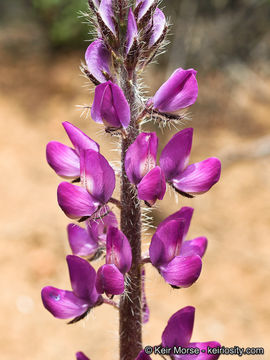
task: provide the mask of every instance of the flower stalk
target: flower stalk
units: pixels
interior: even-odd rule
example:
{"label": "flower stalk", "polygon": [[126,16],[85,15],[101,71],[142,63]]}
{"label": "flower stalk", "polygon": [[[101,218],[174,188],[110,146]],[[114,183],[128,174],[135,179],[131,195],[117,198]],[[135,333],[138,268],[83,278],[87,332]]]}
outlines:
{"label": "flower stalk", "polygon": [[[104,132],[118,137],[121,144],[120,199],[113,197],[117,180],[115,172],[107,159],[103,156],[99,145],[75,126],[67,122],[62,123],[73,147],[52,140],[47,146],[46,154],[48,163],[55,172],[66,180],[59,184],[57,191],[58,204],[67,217],[78,223],[67,225],[68,240],[73,255],[66,256],[72,291],[46,286],[42,291],[42,300],[45,308],[56,318],[71,319],[68,323],[73,324],[85,318],[89,312],[104,304],[110,305],[119,311],[119,360],[151,360],[150,356],[143,350],[142,325],[149,321],[150,312],[145,291],[145,272],[147,266],[153,266],[168,284],[175,289],[189,287],[199,278],[208,241],[203,236],[190,240],[186,240],[193,212],[192,207],[183,207],[160,223],[152,237],[148,252],[142,256],[141,249],[142,220],[141,207],[143,203],[152,208],[158,200],[162,200],[168,187],[189,198],[207,192],[220,178],[220,161],[214,157],[195,163],[188,164],[192,146],[193,128],[185,128],[172,137],[163,149],[158,163],[157,158],[159,139],[155,132],[141,132],[142,125],[150,119],[165,123],[183,120],[182,110],[191,106],[197,100],[198,88],[195,70],[178,68],[151,98],[144,100],[140,93],[137,78],[142,70],[156,55],[164,41],[167,30],[166,19],[156,0],[88,0],[97,30],[97,38],[89,46],[85,54],[86,65],[82,70],[96,87],[91,112],[92,119],[103,127]],[[162,335],[162,347],[181,346],[202,349],[200,360],[216,360],[218,356],[208,357],[204,350],[208,346],[220,346],[217,342],[191,343],[195,309],[189,305],[173,315]],[[101,257],[106,262],[97,269],[91,263]],[[114,205],[120,210],[120,225],[112,210]],[[81,351],[76,354],[77,360],[91,360]],[[170,352],[169,357],[173,360],[180,358]],[[116,296],[121,296],[119,301],[112,300]]]}
{"label": "flower stalk", "polygon": [[126,286],[126,293],[121,296],[120,304],[119,319],[120,355],[120,360],[127,360],[135,359],[137,355],[142,349],[142,320],[141,297],[141,213],[140,202],[137,194],[137,190],[133,190],[126,173],[125,166],[125,159],[128,148],[135,140],[139,133],[139,127],[137,122],[138,112],[138,100],[136,97],[136,79],[134,75],[133,80],[133,85],[131,85],[124,68],[122,72],[123,77],[121,82],[123,91],[130,106],[131,112],[131,119],[128,133],[126,138],[122,140],[121,153],[121,166],[122,170],[121,177],[121,229],[129,240],[132,250],[132,265],[129,274],[129,280]]}

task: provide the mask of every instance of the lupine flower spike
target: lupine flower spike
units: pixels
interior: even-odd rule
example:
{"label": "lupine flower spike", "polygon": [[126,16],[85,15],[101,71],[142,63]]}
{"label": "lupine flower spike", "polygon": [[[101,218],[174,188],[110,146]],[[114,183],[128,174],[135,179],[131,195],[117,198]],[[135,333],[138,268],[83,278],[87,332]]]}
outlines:
{"label": "lupine flower spike", "polygon": [[[193,128],[185,128],[175,134],[161,150],[159,162],[157,158],[159,140],[155,132],[144,132],[141,128],[150,118],[164,123],[178,121],[184,117],[183,110],[193,105],[198,95],[197,70],[178,67],[153,96],[142,95],[137,80],[144,69],[164,48],[168,26],[164,13],[158,6],[159,0],[89,0],[89,16],[97,35],[85,51],[85,63],[81,69],[95,87],[93,103],[89,105],[92,120],[99,124],[103,130],[118,139],[121,150],[121,170],[119,182],[109,161],[101,154],[99,144],[69,122],[64,121],[63,125],[72,145],[68,146],[56,141],[49,142],[46,149],[47,162],[55,173],[66,180],[59,184],[57,191],[58,204],[68,218],[78,221],[80,225],[69,223],[67,227],[68,240],[72,254],[67,256],[67,261],[72,290],[64,290],[49,286],[43,287],[41,295],[44,306],[55,318],[69,319],[72,324],[84,318],[92,309],[103,304],[110,305],[119,312],[119,336],[120,360],[151,360],[151,355],[144,352],[142,344],[142,326],[151,319],[145,289],[146,268],[150,263],[172,288],[184,288],[192,286],[199,278],[202,267],[202,258],[207,248],[207,239],[202,236],[187,241],[187,235],[193,213],[193,207],[184,207],[163,220],[152,235],[149,250],[145,256],[141,255],[142,201],[154,211],[155,203],[164,199],[167,189],[171,187],[180,194],[189,198],[207,192],[220,179],[221,165],[216,157],[189,164],[193,134]],[[186,355],[168,354],[172,360],[216,360],[219,356],[207,354],[205,348],[221,346],[216,342],[191,342],[195,309],[189,305],[172,315],[163,333],[160,346],[166,347],[181,346],[187,348],[196,347],[200,352],[196,355]],[[81,351],[76,353],[76,360],[91,360]],[[115,188],[121,192],[119,198],[114,194]],[[88,347],[96,346],[92,341]],[[120,220],[116,219],[120,210]]]}

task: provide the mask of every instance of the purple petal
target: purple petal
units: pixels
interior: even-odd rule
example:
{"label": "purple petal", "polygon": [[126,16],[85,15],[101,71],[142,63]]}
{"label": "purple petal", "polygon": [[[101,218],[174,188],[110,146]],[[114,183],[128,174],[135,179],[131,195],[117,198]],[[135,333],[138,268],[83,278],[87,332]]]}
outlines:
{"label": "purple petal", "polygon": [[46,157],[48,163],[58,175],[63,177],[72,179],[80,176],[80,162],[79,157],[75,150],[65,145],[55,141],[52,141],[47,144],[46,151]]}
{"label": "purple petal", "polygon": [[114,23],[113,18],[114,18],[113,5],[113,0],[101,0],[100,6],[98,11],[103,21],[107,27],[111,30],[114,35],[116,35],[116,32]]}
{"label": "purple petal", "polygon": [[151,357],[147,354],[146,354],[144,350],[142,350],[138,355],[135,360],[151,360]]}
{"label": "purple petal", "polygon": [[78,128],[68,122],[63,122],[62,124],[68,136],[74,147],[78,153],[79,154],[81,150],[84,150],[91,149],[98,152],[99,150],[99,146],[95,141],[90,138]]}
{"label": "purple petal", "polygon": [[166,26],[166,19],[164,13],[158,8],[157,8],[154,13],[153,18],[153,22],[152,33],[149,42],[149,48],[151,48],[161,37],[163,33]]}
{"label": "purple petal", "polygon": [[91,360],[86,356],[85,356],[83,352],[77,352],[76,355],[76,360]]}
{"label": "purple petal", "polygon": [[99,296],[96,290],[95,286],[96,276],[96,272],[94,268],[85,260],[79,257],[72,255],[67,255],[67,261],[69,269],[70,279],[72,287],[74,294],[80,298],[87,300],[89,304],[89,306],[93,306],[97,301]]}
{"label": "purple petal", "polygon": [[189,229],[194,209],[190,207],[182,207],[180,210],[169,216],[160,223],[157,229],[158,229],[166,223],[172,220],[184,220],[185,224],[184,232],[183,236],[183,240],[185,240]]}
{"label": "purple petal", "polygon": [[118,222],[116,217],[115,214],[111,211],[109,211],[107,215],[99,219],[95,219],[95,220],[90,219],[86,222],[87,228],[89,235],[92,239],[95,239],[95,241],[100,242],[105,244],[106,242],[107,233],[110,226],[114,227],[118,227]]}
{"label": "purple petal", "polygon": [[56,288],[50,286],[46,286],[48,287],[43,288],[41,294],[44,307],[50,312],[51,312],[54,317],[62,319],[67,319],[76,317],[83,314],[88,310],[89,306],[88,302],[75,296],[72,291],[67,291]]}
{"label": "purple petal", "polygon": [[221,164],[219,159],[215,158],[209,158],[205,160],[191,165],[190,165],[179,175],[172,179],[173,184],[175,188],[181,191],[191,194],[201,194],[209,190],[219,180],[221,171]]}
{"label": "purple petal", "polygon": [[162,335],[162,345],[165,347],[169,347],[173,348],[175,346],[187,347],[190,341],[192,334],[194,322],[195,308],[190,306],[183,308],[171,316],[165,329]]}
{"label": "purple petal", "polygon": [[158,166],[157,166],[151,170],[146,174],[138,185],[137,187],[138,189],[138,198],[147,202],[150,206],[154,205],[157,199],[162,200],[165,194],[166,190],[166,183],[164,175],[160,167]]}
{"label": "purple petal", "polygon": [[156,133],[140,133],[137,137],[135,141],[130,145],[127,151],[125,159],[125,170],[127,175],[130,182],[136,185],[140,182],[145,175],[156,166],[156,160],[158,145],[158,138]]}
{"label": "purple petal", "polygon": [[173,259],[168,265],[160,267],[160,274],[164,277],[165,281],[172,285],[179,287],[188,287],[192,285],[198,278],[201,272],[202,262],[200,256],[196,255],[186,256],[178,256]]}
{"label": "purple petal", "polygon": [[91,115],[94,121],[99,123],[103,122],[105,126],[110,127],[116,128],[127,127],[130,121],[130,109],[127,101],[122,90],[118,85],[114,84],[110,81],[99,85],[95,88],[95,95],[94,100],[91,111]]}
{"label": "purple petal", "polygon": [[173,112],[178,111],[191,105],[195,103],[198,95],[198,86],[196,78],[196,73],[197,73],[194,69],[190,69],[186,70],[180,68],[175,71],[167,81],[161,86],[152,99],[153,107],[161,112]]}
{"label": "purple petal", "polygon": [[128,16],[128,21],[126,39],[126,54],[128,54],[133,44],[135,39],[137,38],[138,32],[136,21],[132,9],[130,8]]}
{"label": "purple petal", "polygon": [[139,11],[138,16],[138,20],[139,20],[148,12],[151,7],[155,2],[155,0],[136,0],[136,8],[141,2],[142,4]]}
{"label": "purple petal", "polygon": [[187,167],[192,144],[193,130],[192,128],[186,128],[173,136],[164,148],[161,154],[160,159],[160,166],[165,175],[167,182],[181,175],[185,168]]}
{"label": "purple petal", "polygon": [[143,267],[142,270],[142,323],[144,324],[148,322],[149,320],[150,311],[148,306],[146,297],[145,288],[145,267]]}
{"label": "purple petal", "polygon": [[198,255],[201,257],[204,255],[207,247],[207,238],[203,237],[199,237],[192,240],[182,242],[181,252],[181,256]]}
{"label": "purple petal", "polygon": [[185,226],[184,220],[171,220],[164,223],[157,229],[152,238],[149,250],[150,259],[152,264],[157,267],[165,266],[174,258],[180,254],[183,237]]}
{"label": "purple petal", "polygon": [[114,264],[105,264],[98,269],[97,276],[96,287],[99,293],[103,294],[105,292],[108,296],[113,295],[119,295],[123,293],[125,288],[124,283],[124,277],[123,275]]}
{"label": "purple petal", "polygon": [[67,216],[72,219],[78,219],[84,216],[91,216],[98,208],[100,204],[89,194],[87,190],[79,186],[74,185],[67,182],[63,182],[59,184],[57,191],[58,204]]}
{"label": "purple petal", "polygon": [[124,234],[118,229],[114,227],[110,227],[107,234],[106,249],[106,264],[112,264],[116,265],[120,272],[124,274],[129,271],[131,266],[132,260],[132,254],[130,245],[128,240]]}
{"label": "purple petal", "polygon": [[[222,346],[219,343],[214,341],[209,341],[211,342],[194,342],[191,343],[186,347],[191,348],[198,348],[201,352],[197,355],[175,355],[174,358],[176,360],[216,360],[218,359],[220,355],[215,355],[209,354],[207,353],[208,347],[214,348],[218,348]],[[203,352],[201,351],[204,350]]]}
{"label": "purple petal", "polygon": [[92,256],[96,252],[98,248],[98,244],[96,240],[91,237],[86,229],[80,227],[80,226],[73,224],[69,224],[67,228],[68,236],[69,243],[73,254],[79,256]]}
{"label": "purple petal", "polygon": [[85,150],[80,153],[81,182],[90,194],[101,203],[106,204],[111,197],[115,187],[115,175],[114,171],[105,158],[99,153],[92,150]]}
{"label": "purple petal", "polygon": [[111,58],[110,53],[106,47],[102,39],[97,39],[89,45],[86,51],[85,55],[85,59],[89,72],[101,83],[106,82],[107,79],[104,73],[107,73],[110,77],[111,73],[110,69],[111,63]]}

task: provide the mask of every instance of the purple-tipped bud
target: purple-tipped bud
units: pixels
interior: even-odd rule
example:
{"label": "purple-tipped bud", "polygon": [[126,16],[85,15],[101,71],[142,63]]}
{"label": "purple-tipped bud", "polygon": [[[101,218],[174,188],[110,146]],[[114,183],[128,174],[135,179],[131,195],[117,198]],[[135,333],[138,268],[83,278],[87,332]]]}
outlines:
{"label": "purple-tipped bud", "polygon": [[166,19],[164,13],[158,8],[157,8],[154,13],[153,18],[153,23],[151,32],[151,36],[149,40],[148,47],[151,48],[161,39],[167,26]]}
{"label": "purple-tipped bud", "polygon": [[114,19],[113,2],[115,0],[101,0],[101,1],[98,12],[102,19],[104,23],[111,32],[115,35],[116,35],[116,32]]}
{"label": "purple-tipped bud", "polygon": [[126,39],[126,53],[127,55],[130,51],[134,43],[135,39],[137,39],[138,33],[137,24],[132,9],[130,9],[129,12],[128,17],[128,21]]}
{"label": "purple-tipped bud", "polygon": [[175,134],[162,151],[160,158],[160,165],[165,175],[167,181],[172,184],[175,189],[181,192],[192,194],[200,194],[209,190],[220,178],[221,166],[219,159],[215,158],[210,158],[198,163],[193,164],[188,166],[189,157],[192,145],[193,129],[191,128],[187,128]]}
{"label": "purple-tipped bud", "polygon": [[85,59],[89,73],[100,83],[106,82],[111,75],[111,69],[110,71],[111,63],[111,57],[110,53],[104,43],[102,39],[97,39],[89,45],[86,51],[85,55]]}
{"label": "purple-tipped bud", "polygon": [[125,161],[125,167],[126,173],[130,182],[136,185],[140,182],[145,175],[156,166],[156,160],[158,145],[158,138],[156,133],[142,133],[137,136],[135,141],[130,146],[126,154]]}
{"label": "purple-tipped bud", "polygon": [[77,352],[76,355],[76,360],[91,360],[82,352]]}
{"label": "purple-tipped bud", "polygon": [[93,267],[85,260],[75,256],[71,255],[66,257],[67,259],[71,283],[73,291],[68,291],[55,288],[50,286],[43,288],[41,294],[44,307],[56,317],[62,319],[74,318],[83,314],[96,304],[100,296],[97,292],[95,287],[96,277],[96,273]]}
{"label": "purple-tipped bud", "polygon": [[132,254],[130,245],[128,240],[124,234],[118,229],[114,227],[110,227],[107,234],[106,249],[106,264],[115,264],[122,274],[124,274],[129,271],[131,266],[132,260]]}
{"label": "purple-tipped bud", "polygon": [[87,190],[79,186],[71,184],[67,182],[63,182],[59,184],[57,191],[57,195],[58,203],[61,208],[68,217],[72,219],[79,219],[82,217],[87,216],[89,217],[94,214],[97,210],[100,204],[97,200],[92,197]]}
{"label": "purple-tipped bud", "polygon": [[85,256],[90,257],[94,255],[98,249],[99,245],[95,238],[92,238],[87,230],[77,225],[73,224],[69,224],[67,228],[68,236],[69,243],[73,254],[79,256]]}
{"label": "purple-tipped bud", "polygon": [[[138,12],[138,20],[140,20],[150,11],[152,6],[156,3],[156,0],[136,0],[136,8]],[[138,10],[139,8],[139,12]]]}
{"label": "purple-tipped bud", "polygon": [[48,163],[59,176],[69,179],[74,179],[80,177],[80,157],[79,157],[81,149],[91,149],[98,152],[99,150],[99,145],[80,130],[69,122],[64,122],[63,125],[74,147],[74,149],[61,143],[54,141],[48,142],[46,149],[46,157]]}
{"label": "purple-tipped bud", "polygon": [[157,166],[151,170],[146,174],[138,185],[137,187],[138,191],[138,198],[145,201],[149,206],[153,206],[157,200],[157,199],[162,200],[165,194],[166,190],[166,183],[164,175],[160,167],[158,166]]}
{"label": "purple-tipped bud", "polygon": [[105,126],[109,128],[118,129],[123,127],[125,128],[129,125],[130,121],[130,109],[127,101],[121,89],[118,85],[114,84],[110,81],[99,85],[95,88],[95,95],[94,100],[91,111],[91,115],[94,121],[98,123],[104,123]]}
{"label": "purple-tipped bud", "polygon": [[123,293],[125,288],[124,283],[124,277],[123,275],[114,264],[105,264],[99,268],[97,274],[96,287],[98,292],[102,294],[105,293],[109,297],[112,295],[119,295]]}
{"label": "purple-tipped bud", "polygon": [[171,76],[159,89],[151,100],[152,105],[153,103],[153,108],[161,112],[173,113],[180,110],[190,106],[195,103],[198,95],[198,86],[196,78],[196,74],[197,72],[193,69],[185,70],[179,67]]}
{"label": "purple-tipped bud", "polygon": [[142,350],[138,355],[135,360],[151,360],[151,357],[147,354],[146,354],[144,350]]}
{"label": "purple-tipped bud", "polygon": [[88,193],[96,199],[99,203],[104,204],[108,202],[111,197],[115,187],[115,175],[114,171],[105,158],[101,154],[96,152],[92,150],[81,151],[80,162],[80,176],[82,185],[87,189]]}

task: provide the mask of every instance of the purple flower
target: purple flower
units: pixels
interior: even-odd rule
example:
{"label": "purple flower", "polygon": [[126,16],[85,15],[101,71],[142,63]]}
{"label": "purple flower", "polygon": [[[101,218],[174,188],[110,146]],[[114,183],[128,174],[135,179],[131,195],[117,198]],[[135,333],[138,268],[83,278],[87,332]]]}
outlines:
{"label": "purple flower", "polygon": [[[207,342],[190,342],[192,334],[194,322],[195,308],[191,306],[186,306],[188,307],[183,308],[171,316],[164,331],[162,335],[162,347],[169,347],[173,348],[174,346],[178,347],[187,348],[198,348],[200,351],[200,353],[196,355],[172,355],[174,360],[217,360],[219,357],[219,355],[212,355],[207,353],[207,347],[216,348],[222,346],[217,342],[213,341]],[[202,352],[201,350],[206,350]]]}
{"label": "purple flower", "polygon": [[146,354],[144,350],[142,350],[138,355],[135,360],[151,360],[151,357],[147,354]]}
{"label": "purple flower", "polygon": [[109,297],[113,295],[118,295],[123,293],[125,288],[124,281],[124,274],[129,271],[132,261],[132,254],[130,245],[128,240],[122,232],[118,228],[114,227],[109,227],[107,235],[106,246],[106,264],[100,267],[97,273],[97,280],[96,284],[97,288],[100,293],[105,293]]}
{"label": "purple flower", "polygon": [[124,277],[115,264],[105,264],[99,268],[97,274],[96,287],[99,293],[103,294],[105,292],[108,297],[110,297],[113,295],[119,295],[123,293],[125,288],[124,281]]}
{"label": "purple flower", "polygon": [[201,257],[204,255],[207,245],[207,239],[204,237],[197,238],[189,241],[185,241],[193,212],[193,209],[188,207],[183,207],[182,209],[165,219],[158,227],[152,238],[149,250],[150,259],[152,264],[156,267],[164,278],[170,285],[178,287],[189,287],[197,280],[200,274],[202,265]]}
{"label": "purple flower", "polygon": [[56,141],[52,141],[47,144],[46,151],[47,162],[59,176],[70,179],[74,179],[80,177],[80,151],[82,150],[91,149],[99,153],[99,145],[80,130],[69,122],[63,122],[63,125],[68,136],[74,147],[74,149]]}
{"label": "purple flower", "polygon": [[137,187],[138,189],[138,198],[145,201],[148,206],[153,206],[157,200],[157,199],[162,200],[165,194],[166,190],[166,183],[164,175],[160,167],[156,165],[156,167],[149,171],[143,178],[140,182]]}
{"label": "purple flower", "polygon": [[148,47],[150,48],[154,46],[162,37],[167,26],[166,21],[166,19],[164,13],[158,8],[157,8],[154,13],[153,18],[153,22],[151,32],[151,36],[149,40]]}
{"label": "purple flower", "polygon": [[175,134],[162,151],[160,158],[160,166],[166,177],[166,181],[174,187],[178,191],[189,194],[201,194],[209,190],[220,178],[221,166],[220,160],[213,157],[197,163],[188,166],[189,157],[192,145],[193,129],[191,128],[187,128]]}
{"label": "purple flower", "polygon": [[104,43],[102,39],[97,39],[90,44],[87,49],[85,55],[85,59],[89,73],[100,83],[106,82],[111,75],[111,69],[110,71],[111,63],[111,57],[110,53]]}
{"label": "purple flower", "polygon": [[138,198],[145,201],[151,206],[158,199],[162,200],[166,191],[166,185],[165,178],[159,166],[156,166],[156,159],[158,144],[158,139],[155,133],[141,133],[131,145],[126,153],[125,162],[125,168],[129,181],[138,187]]}
{"label": "purple flower", "polygon": [[108,128],[118,129],[123,127],[125,128],[129,125],[130,121],[130,110],[129,105],[125,97],[123,92],[119,86],[109,81],[108,82],[98,85],[95,90],[95,95],[94,100],[91,111],[91,115],[94,121],[98,123],[103,123]]}
{"label": "purple flower", "polygon": [[102,204],[107,203],[109,199],[110,199],[115,187],[115,175],[114,171],[107,161],[104,156],[92,150],[86,150],[81,153],[80,160],[80,176],[82,185],[86,188],[89,193]]}
{"label": "purple flower", "polygon": [[105,158],[99,153],[92,150],[83,150],[80,154],[80,176],[83,187],[82,187],[65,182],[60,183],[57,191],[58,201],[59,205],[66,215],[72,219],[78,219],[84,217],[90,217],[100,208],[106,204],[110,198],[115,188],[115,175],[113,170]]}
{"label": "purple flower", "polygon": [[128,16],[127,32],[126,37],[126,53],[127,55],[130,51],[133,45],[135,40],[136,40],[138,35],[138,31],[136,21],[132,9],[130,8]]}
{"label": "purple flower", "polygon": [[93,267],[85,260],[73,255],[66,256],[69,269],[70,281],[71,281],[72,291],[63,290],[49,286],[43,288],[41,294],[44,307],[57,318],[63,319],[76,318],[86,313],[97,304],[100,299],[100,295],[97,291],[95,286],[96,278],[96,273]]}
{"label": "purple flower", "polygon": [[153,169],[156,165],[156,160],[158,145],[158,138],[155,132],[149,133],[145,133],[143,132],[138,135],[136,139],[130,146],[126,154],[125,161],[125,169],[129,180],[132,184],[137,185],[148,172]]}
{"label": "purple flower", "polygon": [[76,360],[91,360],[82,352],[77,352],[76,355]]}
{"label": "purple flower", "polygon": [[93,215],[99,208],[100,204],[85,188],[65,182],[59,184],[57,191],[57,197],[58,203],[60,207],[67,216],[72,219],[79,219],[83,217],[89,217]]}
{"label": "purple flower", "polygon": [[179,67],[171,76],[159,89],[149,103],[152,104],[154,109],[160,112],[169,113],[173,113],[190,106],[195,103],[198,95],[198,86],[196,78],[196,74],[197,72],[193,69],[185,70]]}
{"label": "purple flower", "polygon": [[163,199],[166,189],[166,184],[165,180],[179,192],[183,195],[193,197],[188,194],[200,194],[209,190],[220,178],[221,166],[220,161],[216,158],[209,158],[201,162],[193,164],[188,166],[188,162],[192,144],[193,129],[189,128],[176,133],[164,148],[160,157],[160,167],[156,166],[156,159],[158,143],[158,139],[155,133],[141,133],[130,146],[126,154],[125,161],[125,170],[130,182],[137,186],[138,190],[138,196],[141,200],[145,200],[149,205],[153,205],[157,199]]}
{"label": "purple flower", "polygon": [[132,262],[132,254],[130,245],[128,240],[124,234],[118,228],[114,227],[109,227],[107,235],[106,246],[106,264],[114,264],[119,270],[123,274],[127,273],[130,269]]}
{"label": "purple flower", "polygon": [[95,258],[99,251],[99,250],[103,248],[105,244],[107,231],[109,226],[117,226],[118,224],[116,217],[114,213],[108,210],[108,214],[102,218],[94,219],[88,219],[86,222],[86,229],[74,224],[69,224],[67,228],[68,234],[68,238],[70,246],[74,255],[80,256],[84,256],[90,258]]}

